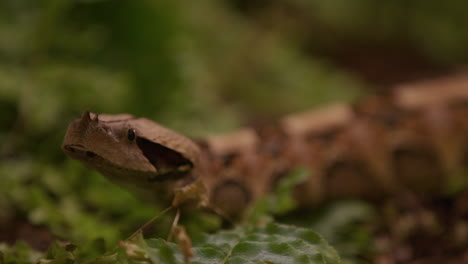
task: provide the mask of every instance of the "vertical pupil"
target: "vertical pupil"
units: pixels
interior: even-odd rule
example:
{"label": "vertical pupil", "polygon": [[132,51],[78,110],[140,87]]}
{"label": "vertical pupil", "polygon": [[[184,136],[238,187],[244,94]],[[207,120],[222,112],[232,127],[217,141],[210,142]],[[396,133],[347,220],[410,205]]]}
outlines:
{"label": "vertical pupil", "polygon": [[131,141],[135,139],[135,130],[133,129],[129,129],[128,132],[128,139]]}

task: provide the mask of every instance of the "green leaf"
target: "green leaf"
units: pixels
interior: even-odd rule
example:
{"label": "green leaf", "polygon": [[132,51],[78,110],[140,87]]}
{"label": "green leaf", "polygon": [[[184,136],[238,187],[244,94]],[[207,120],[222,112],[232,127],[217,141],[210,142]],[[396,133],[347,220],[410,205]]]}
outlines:
{"label": "green leaf", "polygon": [[295,186],[307,180],[310,175],[310,170],[306,168],[297,168],[280,180],[274,192],[270,193],[263,198],[258,200],[253,207],[249,216],[249,222],[255,224],[261,222],[272,222],[271,214],[276,215],[281,215],[291,211],[297,207],[297,201],[293,199],[292,193]]}
{"label": "green leaf", "polygon": [[[222,231],[212,235],[203,235],[193,241],[195,257],[191,259],[193,264],[223,263],[227,264],[242,263],[279,263],[283,264],[292,263],[308,263],[312,264],[325,263],[340,263],[340,258],[334,249],[319,235],[312,230],[293,226],[271,223],[265,226],[251,228],[247,227],[239,228],[229,231]],[[146,241],[140,236],[120,244],[124,250],[128,262],[151,263],[162,263],[175,264],[184,263],[184,257],[176,244],[159,239],[150,239]]]}
{"label": "green leaf", "polygon": [[59,264],[63,264],[74,263],[75,261],[75,256],[73,252],[76,248],[76,246],[70,243],[64,243],[56,241],[50,245],[48,250],[46,254],[43,259],[40,260],[39,263]]}
{"label": "green leaf", "polygon": [[370,205],[359,201],[354,201],[348,200],[333,203],[320,213],[314,221],[308,221],[308,225],[325,237],[340,253],[343,263],[363,263],[362,255],[372,255],[374,248],[374,244],[371,235],[373,226],[371,223],[375,217],[376,213]]}
{"label": "green leaf", "polygon": [[293,199],[292,193],[295,186],[306,181],[310,176],[310,170],[306,168],[297,168],[291,172],[288,176],[283,178],[279,183],[277,187],[275,192],[267,197],[270,212],[274,214],[283,214],[289,212],[297,207],[297,201]]}

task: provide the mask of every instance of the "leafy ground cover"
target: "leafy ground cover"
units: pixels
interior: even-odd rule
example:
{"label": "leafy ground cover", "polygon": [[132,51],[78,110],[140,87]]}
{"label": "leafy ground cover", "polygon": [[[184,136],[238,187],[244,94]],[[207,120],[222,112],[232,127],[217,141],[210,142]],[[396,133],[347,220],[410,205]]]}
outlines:
{"label": "leafy ground cover", "polygon": [[[161,209],[157,205],[145,204],[105,180],[98,174],[65,157],[59,148],[68,123],[85,110],[109,113],[126,112],[156,120],[185,134],[196,137],[226,131],[260,120],[270,120],[282,114],[333,101],[348,101],[372,90],[386,90],[395,83],[441,74],[465,64],[467,60],[466,2],[458,1],[445,5],[439,1],[416,1],[410,4],[403,0],[380,3],[368,0],[352,1],[244,1],[240,0],[212,1],[204,0],[195,5],[174,1],[157,1],[105,0],[101,1],[3,0],[0,4],[0,263],[32,263],[41,258],[50,263],[78,263],[94,259],[115,246]],[[250,221],[260,222],[283,231],[291,229],[276,222],[295,224],[294,232],[310,234],[320,233],[336,250],[344,263],[388,263],[425,257],[424,252],[429,252],[449,264],[448,256],[463,256],[466,246],[467,189],[458,183],[446,197],[421,200],[410,197],[399,197],[379,207],[363,201],[344,201],[327,205],[312,212],[290,212],[296,208],[289,196],[290,182],[273,195],[260,202]],[[173,216],[171,212],[160,219],[141,237],[122,246],[115,255],[110,255],[100,261],[131,263],[155,263],[158,249],[180,263],[181,257],[176,246],[156,238],[166,238]],[[230,231],[219,231],[222,224],[219,218],[204,214],[190,214],[180,219],[193,239],[198,258],[206,262],[209,255],[200,254],[200,247],[212,239],[227,240],[228,234],[237,233],[240,241],[254,234],[272,237],[265,226],[243,226]],[[321,250],[309,241],[301,238],[295,242],[308,249],[299,259],[305,261],[338,261],[334,252],[320,239]],[[275,255],[275,259],[289,255],[290,245],[261,248],[257,251]],[[299,173],[289,178],[293,182],[301,180]],[[217,260],[226,255],[219,254],[212,257]],[[206,239],[194,239],[198,234]]]}
{"label": "leafy ground cover", "polygon": [[[222,231],[212,235],[202,235],[195,239],[193,245],[194,257],[190,259],[192,263],[294,263],[308,263],[312,264],[319,263],[340,263],[340,258],[334,249],[320,236],[312,230],[290,226],[270,223],[262,227],[250,228],[239,228],[229,231]],[[184,256],[179,247],[175,244],[160,238],[155,238],[146,240],[139,234],[131,239],[120,242],[120,248],[85,263],[162,263],[173,264],[184,263]],[[65,244],[53,243],[47,253],[39,259],[39,263],[52,263],[56,264],[69,263],[81,263],[73,253],[76,247],[71,244]],[[39,256],[22,243],[15,247],[15,252],[8,252],[12,249],[6,249],[3,258],[4,263],[29,263]]]}

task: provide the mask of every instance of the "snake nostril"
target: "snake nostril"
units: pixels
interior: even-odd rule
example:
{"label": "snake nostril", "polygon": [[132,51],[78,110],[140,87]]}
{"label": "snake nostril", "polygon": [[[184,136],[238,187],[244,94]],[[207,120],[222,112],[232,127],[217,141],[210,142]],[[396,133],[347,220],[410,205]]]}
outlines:
{"label": "snake nostril", "polygon": [[86,151],[86,155],[91,158],[95,157],[96,155],[96,154],[90,151]]}

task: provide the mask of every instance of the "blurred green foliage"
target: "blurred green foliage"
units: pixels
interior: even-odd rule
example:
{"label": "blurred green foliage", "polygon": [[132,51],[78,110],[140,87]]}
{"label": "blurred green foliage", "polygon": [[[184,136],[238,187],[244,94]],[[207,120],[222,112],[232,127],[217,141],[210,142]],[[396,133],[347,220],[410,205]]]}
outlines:
{"label": "blurred green foliage", "polygon": [[[195,254],[190,263],[198,264],[213,263],[290,263],[327,264],[340,263],[340,258],[334,249],[319,235],[313,231],[308,229],[270,223],[262,227],[237,228],[230,231],[223,231],[213,235],[205,235],[197,237],[192,248]],[[171,264],[186,263],[182,251],[177,245],[159,238],[146,240],[140,235],[120,243],[121,249],[115,250],[86,263],[157,263]],[[55,243],[39,263],[51,263],[55,264],[70,263],[80,263],[73,253],[75,249],[71,244],[60,245]]]}
{"label": "blurred green foliage", "polygon": [[285,215],[298,207],[297,201],[293,199],[293,191],[295,186],[305,182],[310,175],[310,171],[306,168],[297,168],[284,178],[280,180],[276,188],[273,192],[266,195],[257,201],[255,203],[248,214],[248,223],[255,225],[258,223],[273,221],[273,216]]}
{"label": "blurred green foliage", "polygon": [[[60,150],[61,141],[69,122],[85,110],[109,113],[126,112],[151,118],[191,136],[201,136],[235,128],[257,117],[275,116],[335,100],[350,100],[362,92],[362,88],[372,86],[347,69],[340,68],[333,60],[321,55],[323,51],[340,50],[348,45],[347,41],[379,46],[403,41],[420,52],[430,62],[441,66],[461,64],[466,61],[468,38],[464,12],[468,4],[461,0],[444,3],[437,1],[391,1],[296,0],[285,3],[278,1],[206,0],[191,4],[182,1],[120,0],[2,0],[0,4],[0,223],[3,232],[13,232],[17,218],[45,227],[56,236],[80,245],[85,255],[96,255],[103,250],[89,241],[105,241],[103,247],[108,248],[153,215],[158,206],[144,204],[106,181],[96,173],[65,157]],[[167,230],[161,228],[155,233],[164,234]],[[162,220],[162,226],[170,221]]]}

